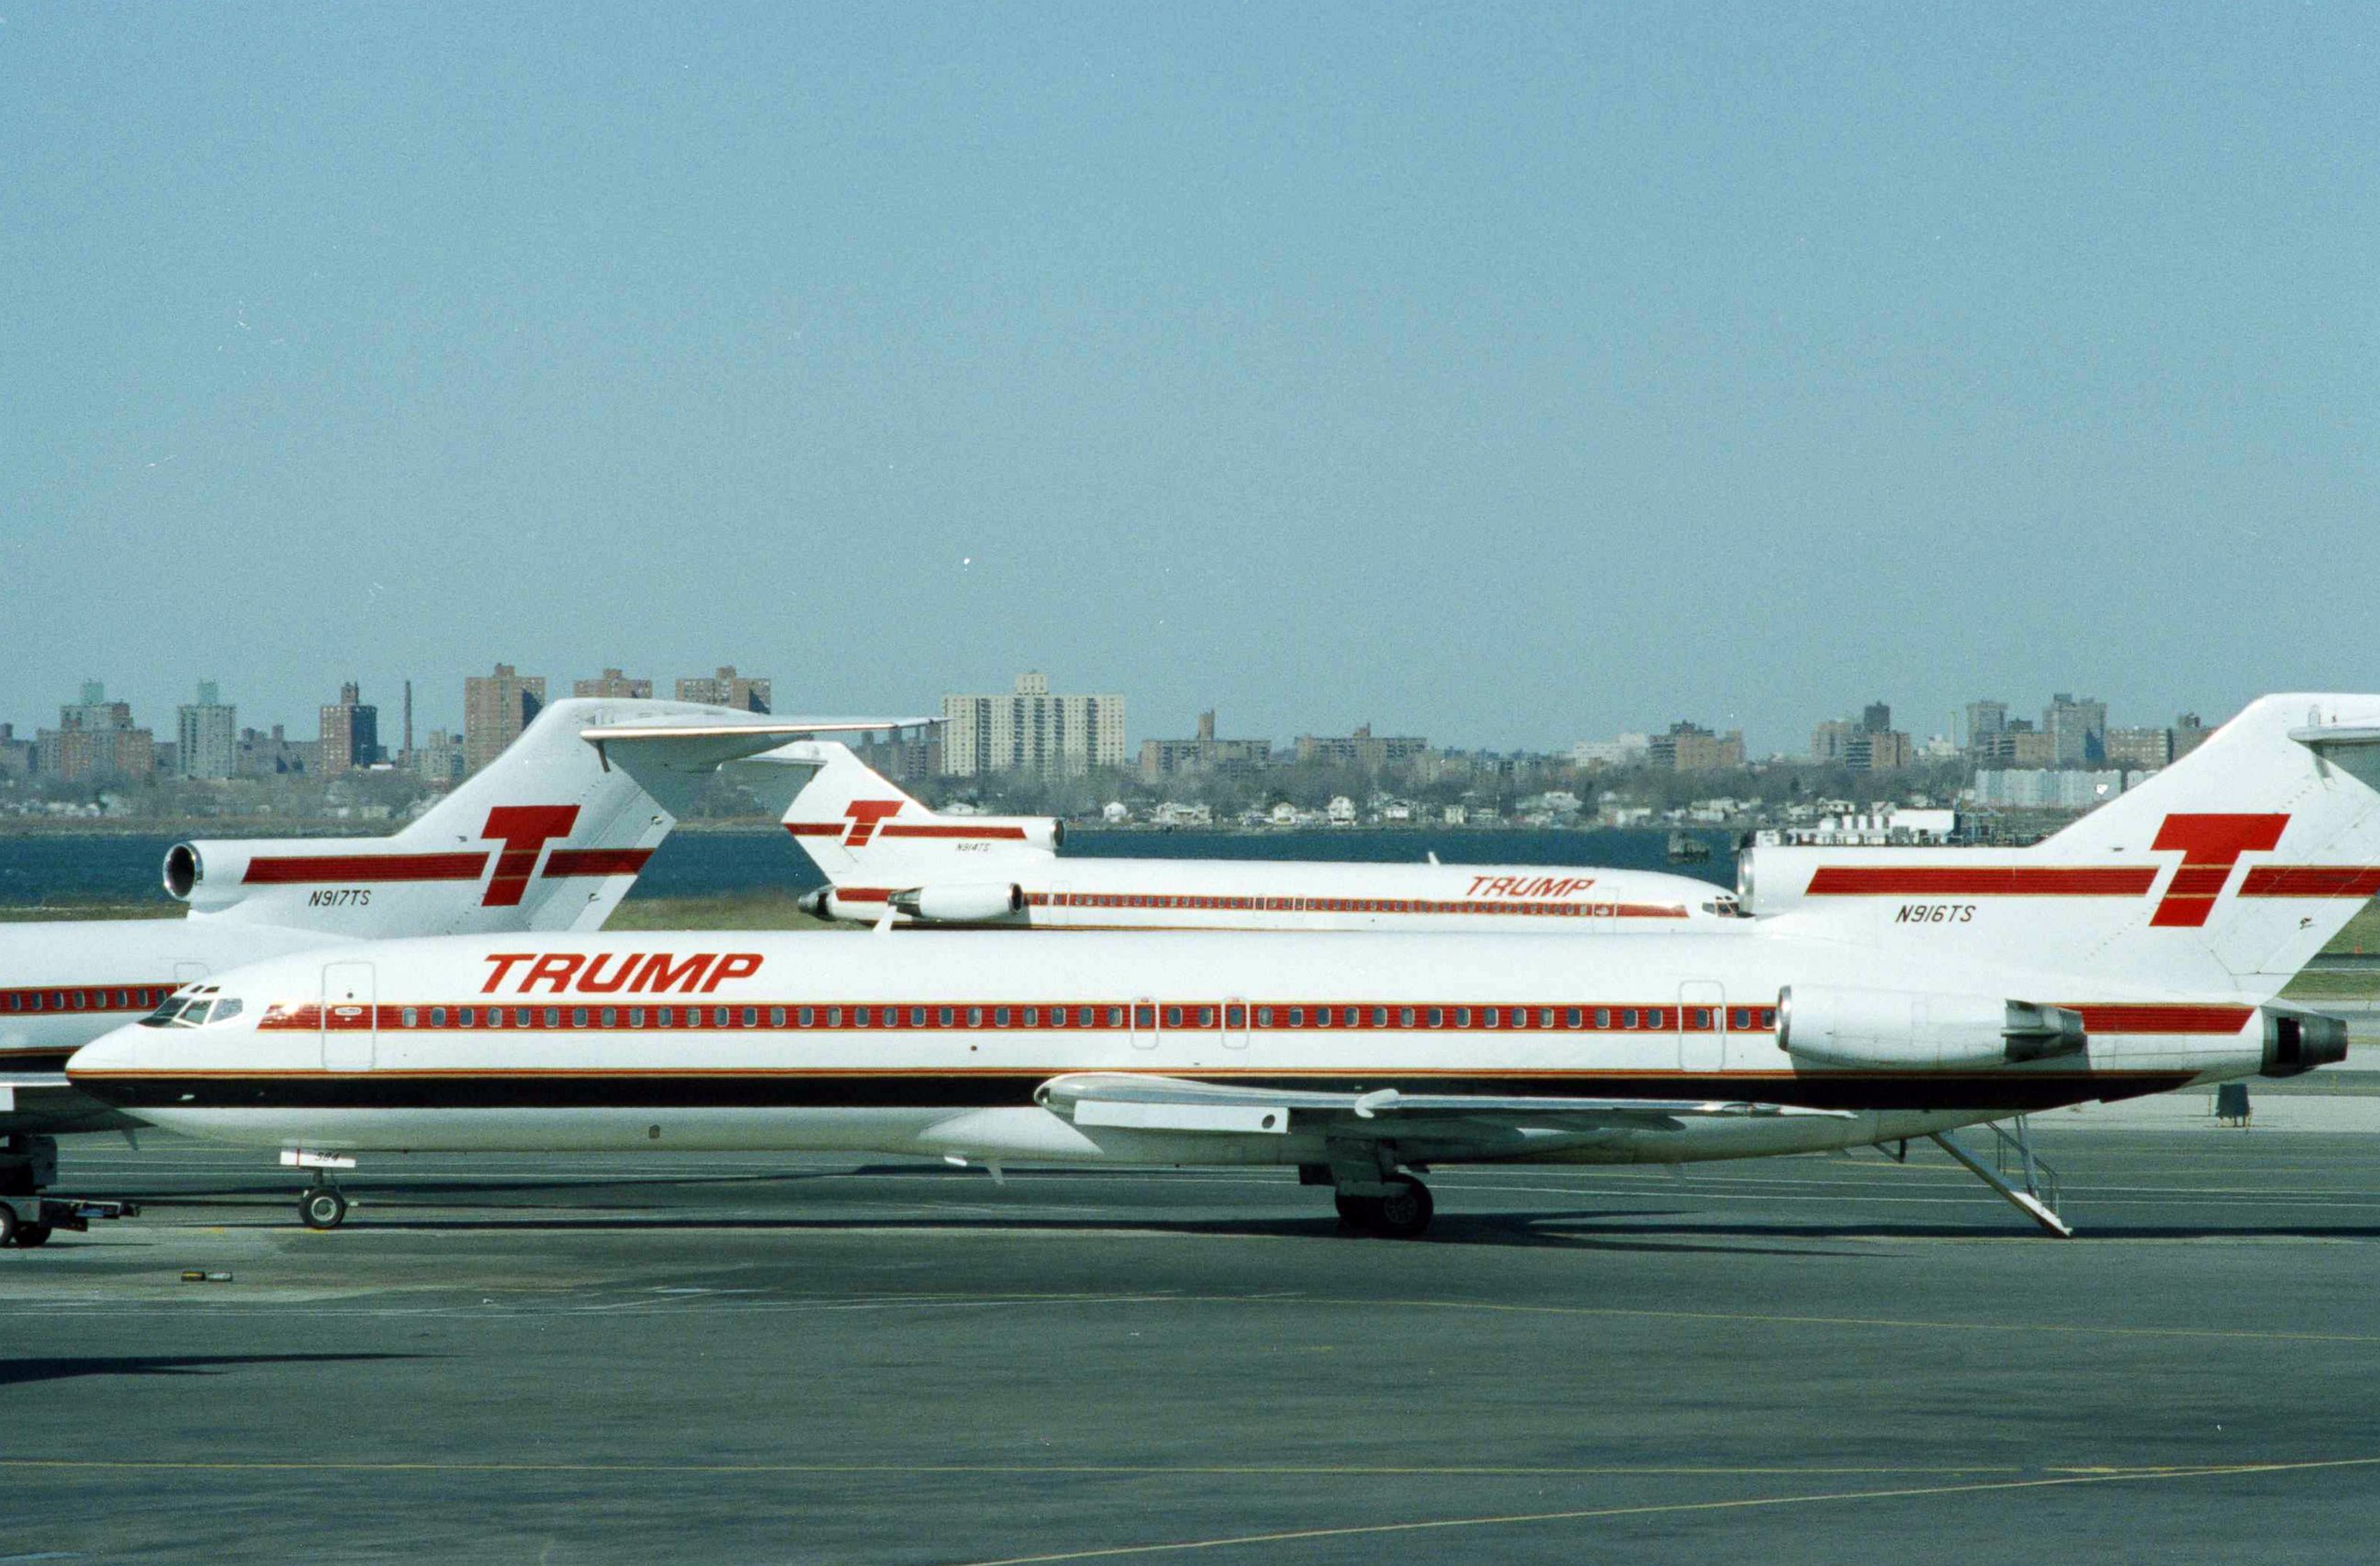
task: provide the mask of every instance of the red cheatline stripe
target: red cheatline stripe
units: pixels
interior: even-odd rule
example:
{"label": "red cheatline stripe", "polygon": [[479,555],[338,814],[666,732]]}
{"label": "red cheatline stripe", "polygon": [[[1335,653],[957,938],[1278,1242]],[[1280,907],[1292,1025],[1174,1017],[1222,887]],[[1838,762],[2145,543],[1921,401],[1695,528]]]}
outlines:
{"label": "red cheatline stripe", "polygon": [[905,837],[909,838],[1025,840],[1026,833],[1023,828],[1014,826],[980,826],[952,824],[904,824],[888,822],[879,827],[877,833],[880,837]]}
{"label": "red cheatline stripe", "polygon": [[1809,886],[1809,895],[2034,896],[2139,896],[2150,892],[2157,872],[2155,867],[1879,867],[1830,865],[1818,868]]}
{"label": "red cheatline stripe", "polygon": [[2239,894],[2245,897],[2369,898],[2380,895],[2380,867],[2339,866],[2262,866],[2249,868]]}
{"label": "red cheatline stripe", "polygon": [[[1309,898],[1137,893],[1028,892],[1029,905],[1145,911],[1255,912],[1287,914],[1354,914],[1392,916],[1498,915],[1501,916],[1684,919],[1689,914],[1681,906],[1597,903],[1460,902],[1409,899]],[[849,904],[884,901],[892,892],[888,888],[836,887],[836,900]]]}
{"label": "red cheatline stripe", "polygon": [[[461,1029],[467,1010],[475,1027],[624,1031],[1021,1031],[1063,1033],[1160,1026],[1170,1032],[1249,1027],[1268,1033],[1366,1032],[1528,1032],[1646,1034],[1719,1031],[1766,1034],[1774,1030],[1774,1007],[1679,1008],[1674,1002],[1548,1006],[1267,1002],[1232,1002],[1227,1023],[1216,1002],[1157,1002],[1158,1023],[1142,1003],[1038,1002],[813,1002],[804,1005],[664,994],[614,997],[570,993],[435,1007],[384,1004],[330,1020],[333,1032],[375,1026],[387,1030]],[[2253,1008],[2226,1004],[2072,1003],[2092,1035],[2234,1035],[2255,1015]],[[262,1031],[309,1031],[323,1026],[320,1007],[306,1003],[291,1010],[271,1009],[258,1025]],[[490,1025],[490,1013],[503,1013],[504,1022]],[[853,1014],[865,1010],[870,1020],[858,1024]]]}
{"label": "red cheatline stripe", "polygon": [[641,872],[653,852],[649,849],[556,849],[549,855],[542,873],[544,877],[636,875]]}
{"label": "red cheatline stripe", "polygon": [[476,880],[488,862],[486,853],[447,853],[442,854],[277,857],[250,860],[241,880],[248,884],[298,884],[327,881],[393,882]]}
{"label": "red cheatline stripe", "polygon": [[152,981],[145,984],[97,986],[26,987],[0,989],[0,1014],[54,1014],[66,1012],[149,1011],[158,1004],[179,985]]}
{"label": "red cheatline stripe", "polygon": [[797,837],[808,836],[820,836],[840,837],[847,828],[848,822],[799,822],[788,821],[783,823],[789,833]]}
{"label": "red cheatline stripe", "polygon": [[2085,1003],[2071,1006],[2082,1014],[2087,1033],[2160,1034],[2235,1034],[2253,1014],[2253,1008],[2218,1005]]}

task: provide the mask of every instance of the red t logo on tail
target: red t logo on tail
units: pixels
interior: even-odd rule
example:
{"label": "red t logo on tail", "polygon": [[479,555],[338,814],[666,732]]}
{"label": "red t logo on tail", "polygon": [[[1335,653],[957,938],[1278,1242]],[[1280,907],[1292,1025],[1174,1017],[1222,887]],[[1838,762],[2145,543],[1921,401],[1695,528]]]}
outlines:
{"label": "red t logo on tail", "polygon": [[2289,819],[2287,814],[2173,814],[2167,817],[2153,844],[2154,850],[2180,850],[2184,856],[2150,922],[2153,927],[2204,928],[2242,853],[2268,851],[2276,847]]}
{"label": "red t logo on tail", "polygon": [[852,823],[844,838],[845,846],[854,849],[868,846],[882,820],[897,813],[903,807],[900,800],[883,801],[854,800],[845,807],[844,814]]}
{"label": "red t logo on tail", "polygon": [[568,835],[579,812],[577,806],[514,807],[492,807],[482,836],[501,841],[504,845],[497,855],[494,871],[482,900],[482,906],[518,906],[542,849],[549,841]]}

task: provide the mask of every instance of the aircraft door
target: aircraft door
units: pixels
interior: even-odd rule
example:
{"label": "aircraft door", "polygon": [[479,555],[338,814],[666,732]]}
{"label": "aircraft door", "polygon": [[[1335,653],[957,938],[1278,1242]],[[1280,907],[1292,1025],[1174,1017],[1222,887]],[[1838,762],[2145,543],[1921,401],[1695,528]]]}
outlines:
{"label": "aircraft door", "polygon": [[1227,1000],[1222,1012],[1222,1042],[1227,1049],[1245,1050],[1249,1040],[1249,1007],[1243,998],[1233,997]]}
{"label": "aircraft door", "polygon": [[1028,924],[1056,927],[1077,923],[1066,902],[1072,889],[1066,882],[1056,882],[1050,885],[1042,895],[1042,900],[1037,906],[1028,896],[1026,920]]}
{"label": "aircraft door", "polygon": [[1712,981],[1688,981],[1680,986],[1675,1019],[1679,1044],[1679,1068],[1688,1074],[1722,1072],[1726,1062],[1726,1010],[1723,986]]}
{"label": "aircraft door", "polygon": [[320,1029],[322,1064],[324,1071],[370,1071],[375,1064],[377,1032],[375,965],[368,962],[336,962],[323,965]]}
{"label": "aircraft door", "polygon": [[1157,1008],[1151,998],[1136,998],[1130,1007],[1130,1041],[1135,1050],[1152,1050],[1158,1046],[1159,1035]]}

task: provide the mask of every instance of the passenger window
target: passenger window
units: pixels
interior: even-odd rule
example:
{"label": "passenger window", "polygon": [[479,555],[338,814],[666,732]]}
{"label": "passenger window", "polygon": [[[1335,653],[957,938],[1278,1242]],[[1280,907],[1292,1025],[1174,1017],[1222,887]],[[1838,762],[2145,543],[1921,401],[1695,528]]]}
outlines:
{"label": "passenger window", "polygon": [[1305,1013],[1303,1007],[1291,1007],[1288,1013],[1290,1026],[1294,1027],[1304,1026],[1305,1022]]}
{"label": "passenger window", "polygon": [[[1156,1026],[1155,1012],[1153,1007],[1147,1005],[1135,1005],[1134,1009],[1134,1027],[1144,1030],[1152,1028]],[[1176,1016],[1178,1022],[1178,1011]]]}
{"label": "passenger window", "polygon": [[446,1009],[443,1007],[433,1007],[431,1012],[431,1026],[443,1028],[446,1023]]}
{"label": "passenger window", "polygon": [[1455,1026],[1465,1029],[1471,1026],[1471,1010],[1466,1007],[1459,1007],[1454,1010]]}
{"label": "passenger window", "polygon": [[1500,1026],[1501,1014],[1499,1009],[1491,1007],[1485,1009],[1483,1015],[1485,1026],[1492,1029]]}
{"label": "passenger window", "polygon": [[1778,1014],[1776,1008],[1762,1008],[1760,1012],[1760,1026],[1764,1029],[1773,1030],[1776,1026]]}
{"label": "passenger window", "polygon": [[662,1028],[669,1028],[674,1026],[674,1008],[663,1007],[659,1009],[656,1014],[656,1025]]}
{"label": "passenger window", "polygon": [[475,1008],[466,1007],[458,1011],[458,1020],[461,1026],[467,1029],[476,1027],[477,1014]]}
{"label": "passenger window", "polygon": [[629,1013],[629,1026],[633,1028],[643,1028],[646,1024],[646,1014],[644,1008],[630,1008]]}
{"label": "passenger window", "polygon": [[759,1009],[755,1007],[747,1007],[742,1009],[741,1017],[741,1025],[747,1028],[757,1026],[759,1018]]}
{"label": "passenger window", "polygon": [[1431,1028],[1438,1028],[1443,1026],[1444,1014],[1442,1008],[1433,1007],[1427,1009],[1426,1015],[1427,1026]]}
{"label": "passenger window", "polygon": [[1751,1025],[1749,1009],[1736,1008],[1730,1013],[1730,1027],[1738,1030],[1748,1030]]}
{"label": "passenger window", "polygon": [[559,1008],[548,1008],[544,1010],[543,1024],[548,1028],[559,1027],[561,1022],[561,1012]]}
{"label": "passenger window", "polygon": [[582,1007],[572,1009],[570,1025],[574,1027],[585,1027],[589,1023],[589,1009]]}
{"label": "passenger window", "polygon": [[843,1020],[843,1009],[839,1007],[829,1007],[827,1011],[827,1026],[837,1028],[842,1027]]}
{"label": "passenger window", "polygon": [[1539,1018],[1539,1026],[1551,1029],[1555,1025],[1555,1013],[1551,1008],[1540,1010]]}
{"label": "passenger window", "polygon": [[993,1020],[995,1027],[1005,1028],[1010,1026],[1011,1016],[1010,1008],[1004,1007],[994,1008]]}
{"label": "passenger window", "polygon": [[927,1011],[922,1007],[914,1007],[909,1009],[908,1017],[909,1026],[913,1027],[922,1027],[926,1026]]}
{"label": "passenger window", "polygon": [[616,1008],[605,1007],[601,1010],[600,1026],[607,1029],[617,1027],[618,1014]]}
{"label": "passenger window", "polygon": [[1274,1025],[1273,1008],[1266,1005],[1256,1009],[1256,1026],[1270,1029]]}
{"label": "passenger window", "polygon": [[1415,1018],[1415,1008],[1409,1006],[1399,1009],[1399,1027],[1409,1029],[1414,1026]]}
{"label": "passenger window", "polygon": [[1568,1029],[1577,1030],[1582,1025],[1582,1014],[1580,1008],[1568,1008],[1564,1014],[1564,1025]]}
{"label": "passenger window", "polygon": [[406,1028],[413,1028],[419,1025],[419,1013],[417,1008],[407,1007],[400,1010],[400,1025]]}
{"label": "passenger window", "polygon": [[1636,1029],[1639,1025],[1639,1013],[1634,1009],[1624,1009],[1621,1014],[1621,1026],[1624,1029]]}

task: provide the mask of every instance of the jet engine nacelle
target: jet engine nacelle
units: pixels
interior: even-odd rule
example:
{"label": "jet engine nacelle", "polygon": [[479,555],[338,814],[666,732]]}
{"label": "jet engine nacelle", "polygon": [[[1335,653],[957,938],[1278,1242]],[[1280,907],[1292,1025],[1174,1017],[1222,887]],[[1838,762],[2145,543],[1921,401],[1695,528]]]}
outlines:
{"label": "jet engine nacelle", "polygon": [[1952,1070],[1989,1067],[2080,1053],[2088,1044],[2081,1014],[2070,1009],[1995,997],[1797,985],[1780,993],[1778,1045],[1798,1062],[1837,1066]]}
{"label": "jet engine nacelle", "polygon": [[980,884],[931,885],[893,892],[888,901],[896,912],[923,922],[979,923],[1004,918],[1024,910],[1025,897],[1021,887],[1014,883]]}
{"label": "jet engine nacelle", "polygon": [[257,889],[246,881],[251,861],[261,856],[272,859],[323,854],[326,847],[322,840],[189,841],[174,844],[165,855],[161,877],[167,893],[199,913],[220,911],[249,899]]}
{"label": "jet engine nacelle", "polygon": [[2301,1074],[2321,1065],[2344,1062],[2348,1051],[2347,1022],[2338,1018],[2274,1003],[2260,1008],[2264,1035],[2264,1062],[2260,1074],[2271,1078]]}

